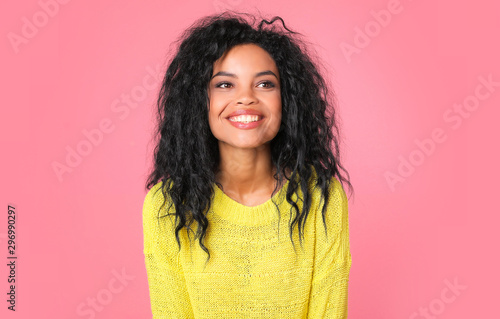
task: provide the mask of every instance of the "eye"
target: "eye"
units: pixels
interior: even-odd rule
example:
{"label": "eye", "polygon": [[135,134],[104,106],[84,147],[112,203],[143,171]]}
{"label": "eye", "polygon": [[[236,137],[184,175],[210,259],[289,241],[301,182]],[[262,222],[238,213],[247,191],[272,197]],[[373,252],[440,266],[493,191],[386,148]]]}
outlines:
{"label": "eye", "polygon": [[259,85],[264,84],[269,85],[265,88],[271,88],[275,87],[274,83],[270,81],[266,81],[259,83]]}
{"label": "eye", "polygon": [[227,82],[221,82],[219,83],[218,83],[214,86],[217,88],[221,87],[222,88],[228,88],[226,87],[222,87],[225,85],[232,85],[231,83]]}

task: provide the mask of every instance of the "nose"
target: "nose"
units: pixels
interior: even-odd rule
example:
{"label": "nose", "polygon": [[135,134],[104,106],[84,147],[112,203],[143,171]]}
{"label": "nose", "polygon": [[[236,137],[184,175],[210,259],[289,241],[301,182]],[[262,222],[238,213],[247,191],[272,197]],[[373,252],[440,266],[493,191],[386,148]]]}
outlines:
{"label": "nose", "polygon": [[237,100],[237,104],[250,104],[255,103],[258,101],[257,100],[252,89],[253,88],[241,88],[239,94],[238,92]]}

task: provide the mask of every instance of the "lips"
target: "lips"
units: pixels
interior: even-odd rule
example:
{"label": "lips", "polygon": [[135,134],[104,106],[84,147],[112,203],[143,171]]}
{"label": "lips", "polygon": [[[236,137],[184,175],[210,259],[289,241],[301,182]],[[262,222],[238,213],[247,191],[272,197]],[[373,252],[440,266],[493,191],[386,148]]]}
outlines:
{"label": "lips", "polygon": [[232,117],[243,115],[258,115],[261,120],[263,117],[262,113],[256,110],[250,109],[240,109],[231,113],[227,118],[228,119]]}

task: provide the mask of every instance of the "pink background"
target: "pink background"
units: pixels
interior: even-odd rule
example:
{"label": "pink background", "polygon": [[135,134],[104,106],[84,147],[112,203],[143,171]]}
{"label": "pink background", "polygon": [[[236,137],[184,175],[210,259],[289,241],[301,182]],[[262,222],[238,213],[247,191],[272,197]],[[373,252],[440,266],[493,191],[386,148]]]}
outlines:
{"label": "pink background", "polygon": [[[144,182],[151,164],[153,109],[159,83],[156,73],[164,71],[169,44],[197,18],[226,9],[253,12],[257,9],[268,17],[280,15],[288,26],[304,34],[324,60],[339,101],[342,122],[344,162],[350,173],[356,194],[349,201],[352,259],[349,293],[349,318],[427,318],[462,318],[498,318],[499,259],[498,255],[498,191],[500,74],[499,56],[500,6],[483,0],[467,4],[451,0],[435,1],[307,1],[69,1],[56,7],[53,0],[11,2],[0,10],[2,69],[1,145],[2,155],[1,175],[0,270],[0,318],[151,318],[146,272],[142,252],[142,206],[145,194]],[[7,205],[17,207],[17,312],[7,311]],[[58,175],[53,168],[56,163],[74,166]],[[465,102],[471,110],[460,113],[454,106]],[[84,154],[80,160],[67,155],[77,149]],[[388,174],[401,178],[395,185],[387,181]],[[489,89],[482,84],[490,77],[493,82]],[[341,51],[350,45],[351,53]],[[460,286],[451,291],[449,285]]]}

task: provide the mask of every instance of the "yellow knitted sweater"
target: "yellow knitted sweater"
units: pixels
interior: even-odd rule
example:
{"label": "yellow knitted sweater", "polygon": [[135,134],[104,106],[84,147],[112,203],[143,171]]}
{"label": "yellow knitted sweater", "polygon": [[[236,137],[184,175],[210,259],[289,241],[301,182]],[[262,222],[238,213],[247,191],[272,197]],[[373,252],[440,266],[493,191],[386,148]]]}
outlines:
{"label": "yellow knitted sweater", "polygon": [[[327,236],[325,232],[319,204],[321,192],[318,187],[313,190],[312,206],[304,227],[304,238],[301,249],[296,226],[293,233],[295,252],[289,234],[290,205],[285,198],[288,180],[281,190],[265,203],[251,207],[236,202],[214,184],[214,197],[210,211],[207,215],[209,226],[204,243],[211,255],[209,262],[205,264],[207,256],[196,239],[190,244],[185,227],[179,234],[182,248],[179,254],[174,232],[174,216],[157,219],[159,209],[163,202],[161,182],[152,187],[145,197],[143,211],[144,252],[153,318],[194,318],[198,319],[207,318],[285,318],[289,319],[310,318],[347,318],[348,298],[348,284],[351,261],[348,220],[348,202],[344,191],[339,181],[334,176],[329,191],[330,197],[326,212]],[[168,199],[160,215],[164,216],[170,204]],[[278,219],[278,212],[273,201],[277,202],[282,217]],[[298,199],[298,207],[302,209],[302,202]],[[292,197],[297,202],[297,192]],[[299,188],[298,194],[303,198]]]}

